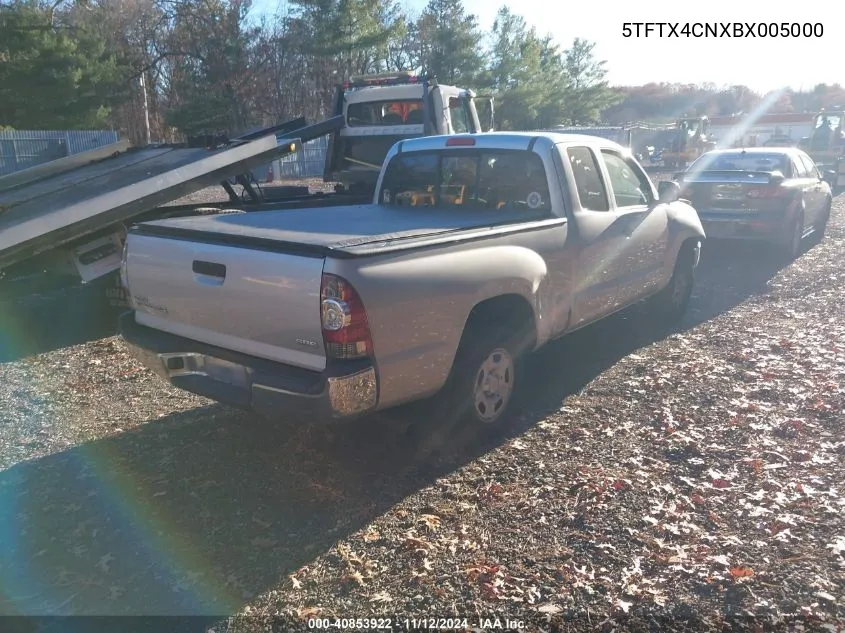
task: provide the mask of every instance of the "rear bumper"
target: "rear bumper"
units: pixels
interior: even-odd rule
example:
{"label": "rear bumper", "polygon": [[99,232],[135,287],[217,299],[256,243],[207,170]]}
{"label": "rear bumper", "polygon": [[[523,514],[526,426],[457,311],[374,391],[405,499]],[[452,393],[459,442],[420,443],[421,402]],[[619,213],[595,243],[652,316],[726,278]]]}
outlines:
{"label": "rear bumper", "polygon": [[330,367],[322,372],[316,372],[226,350],[140,325],[135,320],[134,310],[120,316],[121,334],[139,360],[165,380],[177,387],[225,404],[254,411],[267,417],[288,416],[315,418],[350,418],[366,413],[376,408],[378,388],[376,371],[369,361],[353,361]]}
{"label": "rear bumper", "polygon": [[743,212],[731,213],[702,210],[698,212],[700,220],[708,239],[725,239],[754,240],[772,242],[781,242],[788,239],[787,226],[784,215],[780,213],[770,213],[762,214]]}

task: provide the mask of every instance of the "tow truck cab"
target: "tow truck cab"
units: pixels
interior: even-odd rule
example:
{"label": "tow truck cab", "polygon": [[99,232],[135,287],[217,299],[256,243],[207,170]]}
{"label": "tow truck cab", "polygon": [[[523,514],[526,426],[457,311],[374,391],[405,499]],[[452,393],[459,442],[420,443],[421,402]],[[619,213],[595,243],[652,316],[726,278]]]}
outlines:
{"label": "tow truck cab", "polygon": [[835,194],[845,191],[845,108],[837,107],[823,109],[816,115],[811,136],[802,138],[798,146],[808,153],[831,186]]}
{"label": "tow truck cab", "polygon": [[[373,191],[384,159],[392,146],[399,140],[423,136],[462,133],[477,133],[491,131],[493,127],[493,106],[491,97],[479,97],[470,89],[438,84],[435,78],[404,73],[357,76],[336,87],[333,116],[344,116],[344,127],[330,136],[323,181],[339,183],[338,190],[365,193]],[[476,105],[477,100],[489,103],[482,125]]]}

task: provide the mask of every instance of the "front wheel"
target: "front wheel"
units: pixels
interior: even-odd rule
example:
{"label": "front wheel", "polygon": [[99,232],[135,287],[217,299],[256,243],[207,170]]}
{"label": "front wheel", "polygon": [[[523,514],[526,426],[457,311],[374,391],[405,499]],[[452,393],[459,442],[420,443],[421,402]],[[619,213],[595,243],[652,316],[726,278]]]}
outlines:
{"label": "front wheel", "polygon": [[696,242],[687,241],[683,244],[678,254],[672,276],[668,285],[649,300],[650,311],[659,321],[670,324],[679,321],[687,310],[691,297],[694,281],[694,277],[700,245]]}

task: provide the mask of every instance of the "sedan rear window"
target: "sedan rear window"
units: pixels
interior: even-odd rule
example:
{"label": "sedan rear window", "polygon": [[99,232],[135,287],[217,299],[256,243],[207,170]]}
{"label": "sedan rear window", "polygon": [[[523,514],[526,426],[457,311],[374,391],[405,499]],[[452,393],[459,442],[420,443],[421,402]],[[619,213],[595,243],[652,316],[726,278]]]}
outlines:
{"label": "sedan rear window", "polygon": [[379,203],[401,206],[428,207],[466,207],[470,208],[548,210],[550,206],[550,196],[543,162],[535,153],[526,151],[490,150],[462,150],[442,152],[418,152],[396,155],[388,165],[379,196]]}
{"label": "sedan rear window", "polygon": [[790,162],[786,154],[776,153],[757,153],[730,152],[716,155],[704,155],[694,162],[690,168],[690,171],[704,170],[753,171],[771,172],[780,171],[786,177],[791,176]]}

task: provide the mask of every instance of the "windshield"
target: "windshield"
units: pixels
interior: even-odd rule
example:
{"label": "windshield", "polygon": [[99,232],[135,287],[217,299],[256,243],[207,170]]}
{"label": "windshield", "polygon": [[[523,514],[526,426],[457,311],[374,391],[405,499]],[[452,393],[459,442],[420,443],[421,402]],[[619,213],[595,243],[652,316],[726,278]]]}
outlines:
{"label": "windshield", "polygon": [[762,171],[766,172],[781,171],[786,177],[788,170],[789,161],[785,154],[777,153],[751,153],[739,151],[719,154],[705,154],[692,164],[688,171],[723,170],[752,171]]}
{"label": "windshield", "polygon": [[418,125],[423,124],[423,99],[411,99],[407,100],[397,100],[350,103],[347,108],[347,124],[351,127],[401,125]]}
{"label": "windshield", "polygon": [[816,118],[815,128],[828,127],[831,129],[835,129],[841,125],[841,117],[836,115],[821,115]]}
{"label": "windshield", "polygon": [[380,203],[403,206],[442,207],[463,206],[490,209],[506,209],[523,208],[533,210],[550,209],[550,199],[544,166],[539,156],[527,151],[485,150],[453,150],[444,152],[418,152],[398,155],[391,159],[386,171],[379,199]]}

